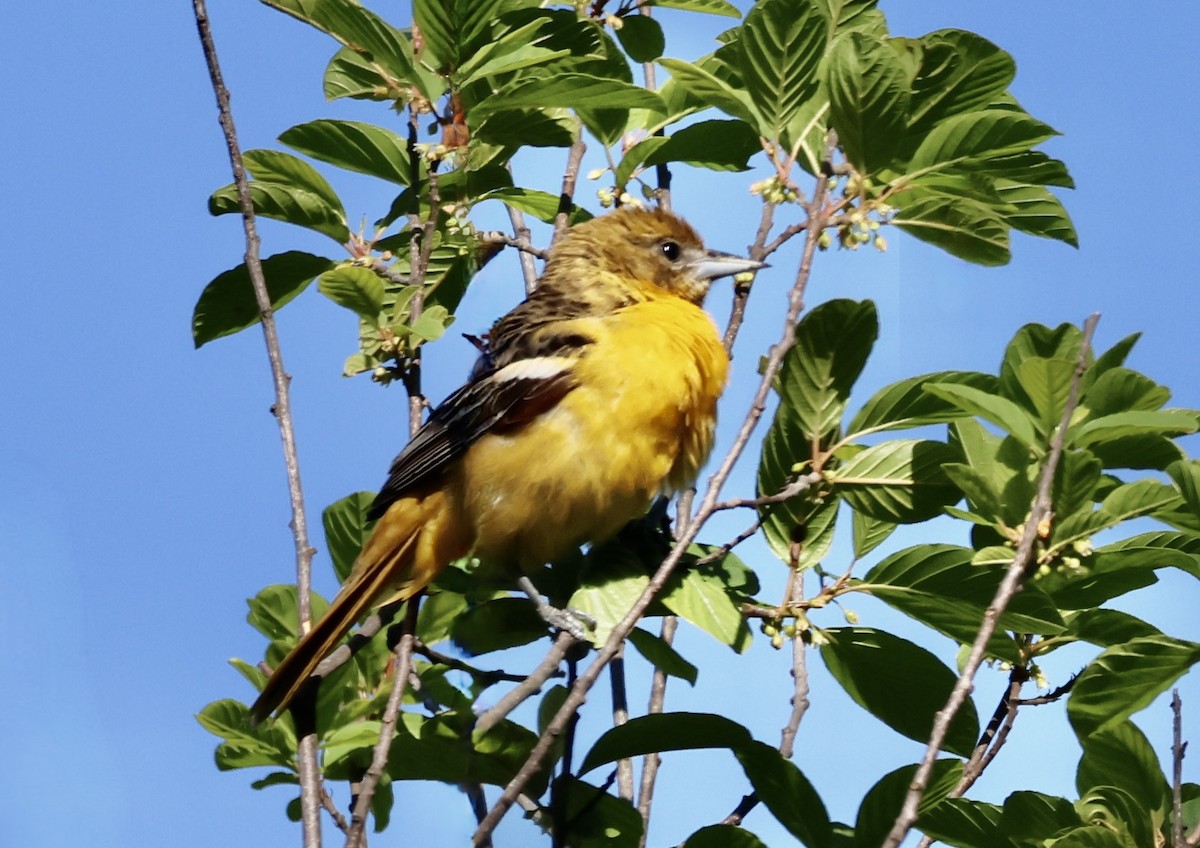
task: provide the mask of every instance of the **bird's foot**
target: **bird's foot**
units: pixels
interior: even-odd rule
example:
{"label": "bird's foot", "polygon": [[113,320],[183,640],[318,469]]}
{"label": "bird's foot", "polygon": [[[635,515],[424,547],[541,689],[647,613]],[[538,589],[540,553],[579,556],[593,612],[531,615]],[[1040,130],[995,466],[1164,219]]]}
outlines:
{"label": "bird's foot", "polygon": [[581,610],[573,608],[557,608],[546,602],[528,577],[521,576],[518,581],[520,586],[533,602],[540,617],[553,628],[567,633],[579,641],[590,641],[590,634],[596,630],[597,622],[593,616]]}

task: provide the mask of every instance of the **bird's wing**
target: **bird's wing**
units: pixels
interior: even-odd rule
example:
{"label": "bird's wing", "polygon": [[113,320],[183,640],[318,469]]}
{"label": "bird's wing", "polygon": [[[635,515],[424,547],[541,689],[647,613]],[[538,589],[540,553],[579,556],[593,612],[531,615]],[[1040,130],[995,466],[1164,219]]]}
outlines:
{"label": "bird's wing", "polygon": [[421,484],[435,478],[484,434],[510,432],[552,408],[575,387],[574,368],[581,346],[572,339],[571,355],[538,355],[517,359],[460,388],[433,411],[429,419],[392,463],[387,480],[368,512],[368,520],[379,519],[391,504]]}

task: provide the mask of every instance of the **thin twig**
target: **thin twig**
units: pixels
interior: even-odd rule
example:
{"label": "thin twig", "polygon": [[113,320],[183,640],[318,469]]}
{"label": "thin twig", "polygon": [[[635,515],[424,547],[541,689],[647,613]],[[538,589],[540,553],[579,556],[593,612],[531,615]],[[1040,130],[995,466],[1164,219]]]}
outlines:
{"label": "thin twig", "polygon": [[[643,819],[643,831],[639,843],[639,848],[645,848],[649,827],[649,822],[657,774],[661,763],[661,756],[655,751],[644,757],[637,807]],[[654,668],[647,714],[657,714],[662,712],[664,708],[668,676],[660,668]],[[678,616],[668,615],[663,618],[659,638],[668,646],[672,644],[678,627]]]}
{"label": "thin twig", "polygon": [[515,687],[497,702],[495,706],[480,715],[475,725],[476,733],[482,735],[501,721],[518,706],[527,699],[538,692],[547,680],[559,673],[559,667],[567,653],[577,640],[567,632],[560,632],[558,636],[541,662],[519,686]]}
{"label": "thin twig", "polygon": [[505,672],[501,670],[488,670],[478,668],[456,658],[434,650],[418,639],[414,641],[414,652],[437,664],[442,665],[454,670],[465,672],[478,681],[483,683],[510,682],[520,683],[528,679],[528,675],[523,675]]}
{"label": "thin twig", "polygon": [[331,817],[336,827],[344,834],[348,834],[350,825],[336,805],[328,791],[322,785],[321,795],[322,805]]}
{"label": "thin twig", "polygon": [[363,778],[353,806],[350,831],[347,837],[346,848],[362,848],[365,844],[365,831],[366,819],[376,789],[386,766],[411,666],[413,642],[419,604],[417,596],[408,602],[402,633],[395,650],[396,660],[393,672],[392,690],[389,694],[381,723],[379,738],[374,747],[371,764]]}
{"label": "thin twig", "polygon": [[1087,357],[1099,315],[1094,313],[1085,321],[1079,355],[1064,411],[1041,473],[1037,492],[1014,558],[985,613],[968,658],[945,706],[936,714],[930,738],[921,763],[913,777],[899,813],[881,848],[898,848],[916,821],[919,804],[927,788],[934,764],[954,717],[971,692],[975,673],[983,661],[989,641],[996,630],[1001,616],[1020,589],[1029,567],[1033,561],[1039,526],[1050,513],[1052,485],[1056,468],[1063,452],[1068,426],[1078,403],[1081,381],[1087,367]]}
{"label": "thin twig", "polygon": [[[299,630],[306,634],[311,627],[311,563],[314,552],[309,542],[298,455],[289,395],[290,378],[285,369],[272,306],[259,255],[260,239],[257,232],[252,197],[230,105],[230,94],[223,80],[205,1],[193,0],[194,15],[213,90],[218,104],[219,122],[223,131],[241,209],[246,248],[244,258],[259,313],[274,385],[275,400],[271,408],[277,420],[283,447],[292,515],[291,522],[295,548]],[[317,848],[321,843],[320,818],[323,789],[317,761],[317,740],[315,735],[307,734],[299,741],[297,753],[301,793],[301,816],[304,845],[308,848]]]}
{"label": "thin twig", "polygon": [[[793,662],[791,672],[794,682],[794,690],[791,700],[792,709],[787,723],[781,732],[780,753],[785,759],[791,759],[794,752],[794,744],[799,726],[810,705],[809,696],[809,685],[806,664],[806,646],[802,631],[798,628],[792,639]],[[793,585],[791,594],[787,598],[787,603],[793,603],[803,598],[803,575],[794,564],[792,570],[797,577]]]}
{"label": "thin twig", "polygon": [[529,240],[529,232],[526,228],[525,235],[514,237],[500,231],[490,231],[480,234],[479,238],[483,243],[500,244],[517,249],[521,254],[521,265],[524,273],[527,260],[532,274],[532,282],[529,273],[525,274],[526,290],[527,294],[532,292],[533,286],[537,279],[536,270],[532,260],[536,258],[544,260],[548,257],[549,251],[538,247]]}
{"label": "thin twig", "polygon": [[747,498],[731,499],[719,502],[713,506],[713,511],[719,511],[737,508],[756,508],[786,501],[806,492],[822,481],[822,475],[817,472],[811,472],[790,483],[777,493],[755,498]]}
{"label": "thin twig", "polygon": [[552,242],[556,241],[568,227],[570,212],[572,207],[576,184],[586,146],[582,140],[582,128],[579,128],[577,140],[573,143],[569,151],[568,160],[564,173],[558,211],[555,220],[555,226]]}
{"label": "thin twig", "polygon": [[[610,665],[609,670],[611,684],[613,708],[612,713],[614,727],[622,726],[629,720],[629,712],[625,678],[624,645]],[[632,761],[626,757],[617,761],[617,784],[619,797],[632,803],[634,799],[634,777]]]}
{"label": "thin twig", "polygon": [[[532,294],[536,286],[538,276],[534,258],[546,259],[546,252],[535,247],[532,243],[531,232],[527,224],[522,210],[510,204],[505,204],[513,227],[514,237],[511,241],[503,240],[504,244],[518,248],[519,252],[519,260],[522,271],[526,295]],[[497,233],[487,234],[492,236],[505,234]]]}
{"label": "thin twig", "polygon": [[1173,735],[1172,758],[1173,767],[1172,788],[1173,817],[1172,828],[1172,848],[1186,848],[1182,807],[1182,768],[1187,745],[1182,739],[1182,703],[1176,687],[1172,691],[1171,707],[1173,715]]}
{"label": "thin twig", "polygon": [[[474,845],[480,845],[500,822],[528,781],[540,768],[542,762],[584,701],[604,668],[665,584],[704,524],[713,513],[720,491],[747,445],[766,408],[766,402],[785,354],[795,344],[795,328],[804,303],[804,296],[821,227],[820,208],[824,201],[826,180],[820,179],[813,203],[814,211],[809,217],[810,227],[798,273],[788,296],[788,307],[780,340],[771,350],[764,365],[758,388],[734,441],[718,468],[709,478],[703,499],[687,529],[650,579],[645,590],[624,617],[613,627],[608,640],[568,694],[522,766],[506,787],[474,835]],[[837,139],[831,131],[825,159],[830,159]]]}
{"label": "thin twig", "polygon": [[[723,344],[727,353],[732,357],[733,346],[744,319],[744,315],[753,282],[735,282],[730,314],[723,339]],[[761,261],[764,246],[773,224],[776,205],[769,202],[764,202],[754,242],[748,249],[749,258]]]}

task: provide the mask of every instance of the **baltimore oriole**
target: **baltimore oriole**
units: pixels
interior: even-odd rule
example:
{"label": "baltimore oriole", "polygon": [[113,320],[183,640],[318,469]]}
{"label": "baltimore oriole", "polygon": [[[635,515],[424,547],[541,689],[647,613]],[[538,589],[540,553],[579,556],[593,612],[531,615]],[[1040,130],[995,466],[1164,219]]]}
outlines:
{"label": "baltimore oriole", "polygon": [[717,403],[725,384],[729,361],[713,321],[700,306],[714,278],[755,270],[763,263],[705,249],[695,230],[679,217],[661,210],[623,209],[573,227],[554,245],[534,292],[492,327],[487,354],[470,381],[441,404],[392,464],[389,477],[368,513],[377,523],[342,588],[325,613],[272,674],[251,711],[257,720],[287,707],[319,663],[369,608],[415,596],[450,562],[470,553],[519,573],[536,569],[586,542],[604,540],[645,510],[655,495],[683,489],[693,482],[713,446]]}

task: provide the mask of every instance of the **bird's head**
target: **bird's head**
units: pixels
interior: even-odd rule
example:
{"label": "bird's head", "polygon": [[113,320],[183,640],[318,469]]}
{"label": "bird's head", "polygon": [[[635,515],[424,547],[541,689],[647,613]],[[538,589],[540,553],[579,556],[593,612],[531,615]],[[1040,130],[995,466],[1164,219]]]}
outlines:
{"label": "bird's head", "polygon": [[543,279],[552,285],[573,288],[583,281],[596,279],[597,271],[605,281],[652,296],[656,289],[700,305],[714,279],[760,269],[765,263],[707,249],[694,229],[683,219],[667,211],[627,207],[572,227],[552,248]]}

